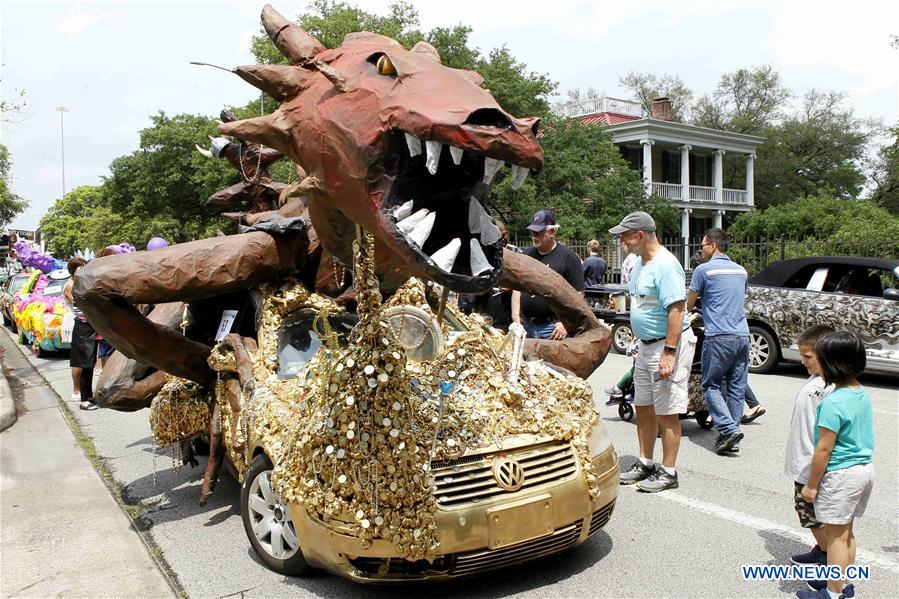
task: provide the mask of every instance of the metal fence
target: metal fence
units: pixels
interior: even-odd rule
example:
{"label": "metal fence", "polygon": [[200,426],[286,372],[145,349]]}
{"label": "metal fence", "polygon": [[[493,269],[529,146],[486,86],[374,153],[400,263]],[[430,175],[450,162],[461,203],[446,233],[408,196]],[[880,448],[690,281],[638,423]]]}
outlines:
{"label": "metal fence", "polygon": [[[792,258],[835,255],[893,258],[899,257],[899,239],[891,240],[821,240],[810,238],[803,239],[782,237],[778,238],[756,238],[730,243],[727,253],[734,261],[744,266],[750,276],[762,271],[773,262]],[[605,277],[605,283],[616,283],[620,281],[620,268],[624,255],[615,240],[607,238],[600,241],[599,255],[605,259],[608,265]],[[702,238],[695,238],[685,242],[684,238],[664,238],[661,243],[684,263],[689,264],[691,256],[700,251]],[[586,240],[569,239],[559,239],[583,259],[587,255]],[[531,245],[530,237],[516,237],[509,241],[523,249]]]}

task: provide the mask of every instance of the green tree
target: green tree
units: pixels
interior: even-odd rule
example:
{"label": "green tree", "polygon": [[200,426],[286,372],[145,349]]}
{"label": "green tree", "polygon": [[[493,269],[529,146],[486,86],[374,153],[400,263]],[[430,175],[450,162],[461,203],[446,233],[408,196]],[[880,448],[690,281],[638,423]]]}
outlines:
{"label": "green tree", "polygon": [[9,176],[12,164],[9,152],[5,145],[0,144],[0,229],[6,227],[14,218],[28,207],[28,202],[12,191],[9,180]]}
{"label": "green tree", "polygon": [[605,235],[607,230],[619,222],[623,216],[634,210],[644,210],[653,214],[663,231],[672,230],[678,223],[677,211],[666,201],[656,197],[645,198],[640,174],[629,167],[611,141],[611,134],[600,124],[584,124],[555,118],[549,120],[541,140],[546,156],[544,171],[539,176],[527,180],[520,190],[512,191],[507,170],[502,170],[492,193],[491,207],[505,223],[512,236],[521,236],[535,210],[546,208],[553,210],[561,226],[560,235],[563,239],[582,239]]}
{"label": "green tree", "polygon": [[102,245],[115,242],[128,241],[139,246],[154,236],[164,236],[172,243],[213,236],[218,228],[230,228],[216,208],[205,205],[206,198],[213,193],[237,181],[240,176],[226,161],[207,158],[196,151],[194,144],[206,145],[209,135],[217,135],[217,126],[214,119],[197,115],[178,115],[171,117],[161,112],[151,118],[152,126],[140,132],[140,149],[129,155],[116,158],[110,166],[111,175],[103,181],[101,206],[105,209],[95,212],[95,218],[105,222],[94,222],[92,230],[95,244]]}
{"label": "green tree", "polygon": [[631,70],[626,76],[621,78],[620,84],[631,92],[633,99],[641,103],[645,114],[650,115],[652,111],[652,101],[657,98],[666,97],[671,100],[671,120],[678,122],[686,122],[689,118],[693,97],[693,92],[677,75],[648,73],[641,73]]}
{"label": "green tree", "polygon": [[738,69],[733,72],[722,75],[714,92],[701,97],[694,108],[694,125],[747,134],[761,134],[770,125],[776,123],[783,113],[791,94],[783,84],[779,73],[770,64],[756,67]]}
{"label": "green tree", "polygon": [[871,198],[893,214],[899,216],[899,125],[889,128],[889,133],[893,139],[890,144],[880,148],[876,159],[872,167],[871,178],[874,187]]}
{"label": "green tree", "polygon": [[857,198],[866,180],[862,168],[867,148],[875,130],[876,122],[857,117],[851,107],[847,106],[845,94],[837,92],[822,92],[813,89],[804,96],[801,108],[778,124],[768,127],[763,131],[766,141],[758,150],[758,168],[756,174],[756,203],[761,207],[789,202],[795,199],[812,195],[825,195],[848,199]]}
{"label": "green tree", "polygon": [[80,186],[68,192],[63,198],[57,200],[40,221],[42,235],[51,254],[62,257],[72,255],[75,250],[95,247],[90,234],[95,209],[100,205],[102,193],[100,186]]}

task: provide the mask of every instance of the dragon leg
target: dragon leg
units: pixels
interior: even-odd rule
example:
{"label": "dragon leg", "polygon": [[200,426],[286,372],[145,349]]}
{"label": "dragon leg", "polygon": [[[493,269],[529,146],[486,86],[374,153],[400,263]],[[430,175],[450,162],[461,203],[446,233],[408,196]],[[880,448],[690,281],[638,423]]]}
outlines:
{"label": "dragon leg", "polygon": [[214,407],[209,426],[209,457],[202,481],[201,492],[199,503],[202,507],[206,504],[214,489],[217,483],[224,453],[224,448],[222,443],[221,410],[217,402]]}
{"label": "dragon leg", "polygon": [[247,289],[255,285],[295,273],[307,257],[308,241],[305,225],[301,230],[274,235],[259,231],[224,237],[217,237],[176,245],[160,250],[104,257],[93,261],[79,270],[75,277],[74,294],[78,305],[92,325],[125,356],[142,361],[158,369],[205,385],[213,377],[207,361],[211,347],[185,338],[179,333],[147,319],[133,305],[142,303],[151,304],[196,300]]}
{"label": "dragon leg", "polygon": [[566,369],[585,379],[603,362],[611,346],[610,329],[599,321],[586,304],[583,297],[560,275],[533,258],[505,249],[504,254],[504,269],[500,279],[500,286],[543,296],[558,316],[570,335],[562,341],[527,339],[524,346],[525,355],[543,360]]}

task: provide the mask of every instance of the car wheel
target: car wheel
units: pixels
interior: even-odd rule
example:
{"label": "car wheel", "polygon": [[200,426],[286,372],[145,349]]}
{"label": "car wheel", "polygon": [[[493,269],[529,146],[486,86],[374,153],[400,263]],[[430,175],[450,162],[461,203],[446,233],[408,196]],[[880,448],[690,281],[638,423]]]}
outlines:
{"label": "car wheel", "polygon": [[9,318],[4,312],[3,314],[3,322],[5,326],[9,326],[13,323],[12,322]]}
{"label": "car wheel", "polygon": [[274,468],[266,457],[260,454],[255,457],[247,471],[241,492],[241,514],[246,534],[253,548],[257,554],[268,567],[279,574],[289,576],[302,576],[311,570],[302,553],[294,524],[286,507],[282,503],[271,485],[271,476]]}
{"label": "car wheel", "polygon": [[749,372],[761,374],[770,373],[776,367],[780,360],[780,348],[776,339],[772,333],[766,329],[758,326],[749,326],[750,343]]}
{"label": "car wheel", "polygon": [[613,326],[611,333],[612,348],[619,354],[624,354],[633,341],[633,333],[629,323],[618,323]]}

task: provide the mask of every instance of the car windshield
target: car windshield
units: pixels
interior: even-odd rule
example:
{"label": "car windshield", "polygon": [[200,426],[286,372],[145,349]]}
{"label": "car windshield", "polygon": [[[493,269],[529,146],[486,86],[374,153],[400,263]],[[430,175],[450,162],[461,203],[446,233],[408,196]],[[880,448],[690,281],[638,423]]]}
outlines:
{"label": "car windshield", "polygon": [[[279,366],[277,375],[279,379],[288,379],[296,377],[318,350],[322,343],[321,337],[325,334],[322,324],[315,320],[319,313],[311,309],[301,309],[286,318],[279,331]],[[337,335],[338,343],[342,346],[346,345],[346,337],[359,318],[354,313],[342,313],[330,316],[328,322],[332,332]]]}
{"label": "car windshield", "polygon": [[30,277],[30,274],[23,275],[16,275],[12,280],[10,284],[9,293],[11,294],[15,294],[21,290]]}

